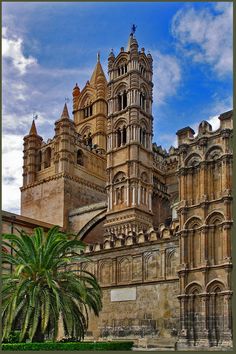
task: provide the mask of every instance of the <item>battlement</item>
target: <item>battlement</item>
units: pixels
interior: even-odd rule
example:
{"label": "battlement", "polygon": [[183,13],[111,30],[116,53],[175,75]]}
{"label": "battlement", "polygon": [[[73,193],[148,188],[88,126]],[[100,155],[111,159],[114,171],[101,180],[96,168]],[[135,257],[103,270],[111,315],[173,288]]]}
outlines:
{"label": "battlement", "polygon": [[171,222],[169,226],[168,226],[163,223],[159,225],[158,229],[154,230],[153,228],[149,229],[147,232],[141,231],[137,233],[130,230],[127,235],[123,234],[117,235],[114,234],[110,235],[105,235],[103,243],[87,244],[84,251],[87,255],[88,252],[89,254],[109,250],[136,245],[147,244],[155,242],[163,242],[169,240],[178,238],[179,225],[177,220]]}

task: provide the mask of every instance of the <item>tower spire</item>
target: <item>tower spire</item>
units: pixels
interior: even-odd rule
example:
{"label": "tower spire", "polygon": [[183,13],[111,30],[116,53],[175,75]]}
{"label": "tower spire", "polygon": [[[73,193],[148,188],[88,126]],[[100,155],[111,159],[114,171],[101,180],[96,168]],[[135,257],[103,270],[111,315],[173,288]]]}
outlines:
{"label": "tower spire", "polygon": [[35,120],[33,119],[29,134],[30,135],[37,135],[37,131],[35,123]]}
{"label": "tower spire", "polygon": [[61,115],[61,119],[69,119],[70,118],[69,115],[67,105],[65,102],[64,107]]}

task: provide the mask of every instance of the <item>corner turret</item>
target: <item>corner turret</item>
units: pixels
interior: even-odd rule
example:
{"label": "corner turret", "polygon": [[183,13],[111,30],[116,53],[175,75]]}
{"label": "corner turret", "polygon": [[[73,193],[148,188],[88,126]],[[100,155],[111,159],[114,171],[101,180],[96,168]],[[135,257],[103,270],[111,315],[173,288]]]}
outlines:
{"label": "corner turret", "polygon": [[34,183],[36,179],[36,173],[40,170],[42,161],[41,160],[41,154],[40,149],[43,141],[42,137],[37,134],[37,130],[36,127],[35,122],[33,119],[32,124],[29,133],[29,134],[24,137],[24,142],[23,161],[24,159],[23,166],[23,186],[25,186]]}

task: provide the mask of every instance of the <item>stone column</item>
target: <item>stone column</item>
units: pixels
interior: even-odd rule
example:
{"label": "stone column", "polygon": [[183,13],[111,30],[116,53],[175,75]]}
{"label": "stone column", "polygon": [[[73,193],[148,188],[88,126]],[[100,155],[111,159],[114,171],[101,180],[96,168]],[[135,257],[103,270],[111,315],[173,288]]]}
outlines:
{"label": "stone column", "polygon": [[201,263],[202,265],[206,263],[208,259],[208,253],[207,255],[208,250],[207,243],[207,231],[206,227],[203,227],[201,231],[201,240],[200,238],[201,246]]}
{"label": "stone column", "polygon": [[140,196],[141,188],[140,183],[139,181],[138,188],[138,205],[140,205]]}
{"label": "stone column", "polygon": [[127,181],[127,188],[126,186],[127,190],[127,206],[129,206],[129,181]]}
{"label": "stone column", "polygon": [[160,275],[162,279],[165,279],[166,277],[166,271],[165,256],[165,249],[163,250],[161,250],[161,275]]}
{"label": "stone column", "polygon": [[189,241],[188,236],[189,238],[187,230],[182,230],[180,240],[180,262],[181,264],[185,264],[189,263],[189,258],[188,258],[190,254],[189,255],[188,249],[188,245]]}
{"label": "stone column", "polygon": [[127,133],[127,137],[126,138],[128,144],[130,141],[130,128],[132,127],[128,126],[127,127],[126,131]]}
{"label": "stone column", "polygon": [[110,207],[112,210],[113,206],[113,190],[111,186],[110,188]]}
{"label": "stone column", "polygon": [[111,136],[110,142],[110,146],[112,150],[113,148],[113,134],[115,133],[112,132],[110,138]]}
{"label": "stone column", "polygon": [[230,232],[231,226],[229,224],[225,224],[222,229],[222,235],[223,241],[222,239],[223,249],[223,259],[230,259],[231,255],[231,237]]}
{"label": "stone column", "polygon": [[135,195],[135,186],[132,186],[132,205],[135,205],[136,204]]}
{"label": "stone column", "polygon": [[205,347],[209,347],[209,337],[208,320],[208,316],[209,302],[209,298],[208,294],[203,294],[201,295],[202,307],[202,320],[201,337],[200,342],[199,344]]}
{"label": "stone column", "polygon": [[180,297],[179,295],[180,307],[180,332],[177,344],[177,350],[181,350],[181,348],[186,348],[189,346],[188,339],[188,326],[186,322],[187,315],[187,311],[188,299],[186,296],[187,295],[181,295]]}
{"label": "stone column", "polygon": [[222,345],[228,347],[232,347],[233,343],[232,342],[232,304],[231,306],[232,293],[230,292],[226,294],[224,294],[223,304],[224,302],[224,320],[223,339]]}
{"label": "stone column", "polygon": [[153,212],[152,211],[152,192],[149,192],[149,211]]}
{"label": "stone column", "polygon": [[136,133],[136,127],[134,124],[133,129],[133,140],[136,141],[137,140]]}

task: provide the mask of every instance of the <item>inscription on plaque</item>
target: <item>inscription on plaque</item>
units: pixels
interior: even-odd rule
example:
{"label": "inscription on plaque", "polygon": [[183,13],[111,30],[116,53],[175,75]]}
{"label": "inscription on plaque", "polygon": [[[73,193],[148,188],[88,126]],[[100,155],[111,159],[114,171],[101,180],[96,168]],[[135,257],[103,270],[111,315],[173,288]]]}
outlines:
{"label": "inscription on plaque", "polygon": [[132,288],[112,289],[111,292],[111,302],[126,301],[132,301],[136,300],[136,287],[132,287]]}

